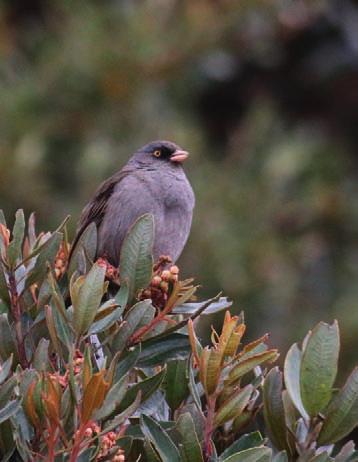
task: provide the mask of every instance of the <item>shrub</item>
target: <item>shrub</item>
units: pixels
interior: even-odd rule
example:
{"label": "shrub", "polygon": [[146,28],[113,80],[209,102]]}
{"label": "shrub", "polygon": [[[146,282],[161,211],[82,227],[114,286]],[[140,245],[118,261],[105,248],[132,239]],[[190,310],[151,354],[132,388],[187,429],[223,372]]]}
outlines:
{"label": "shrub", "polygon": [[[320,322],[306,337],[300,347],[295,343],[286,356],[283,373],[276,367],[266,370],[278,357],[277,349],[269,348],[267,335],[251,343],[242,344],[246,326],[242,315],[232,316],[229,311],[231,303],[219,295],[201,304],[194,299],[197,288],[191,280],[181,280],[179,269],[164,258],[153,265],[151,253],[154,232],[152,215],[144,215],[132,227],[123,244],[119,268],[113,268],[103,257],[94,262],[97,239],[95,226],[90,226],[70,254],[65,221],[55,232],[36,234],[33,214],[26,225],[23,212],[18,210],[12,233],[8,230],[4,216],[0,213],[0,359],[0,448],[2,461],[85,461],[240,462],[328,461],[349,462],[358,461],[358,454],[352,442],[340,443],[358,423],[358,369],[354,370],[340,390],[334,389],[339,351],[339,333],[337,321],[330,325]],[[201,315],[227,309],[220,335],[213,329],[210,346],[202,346],[194,328]],[[264,419],[263,436],[257,429],[263,412]]]}

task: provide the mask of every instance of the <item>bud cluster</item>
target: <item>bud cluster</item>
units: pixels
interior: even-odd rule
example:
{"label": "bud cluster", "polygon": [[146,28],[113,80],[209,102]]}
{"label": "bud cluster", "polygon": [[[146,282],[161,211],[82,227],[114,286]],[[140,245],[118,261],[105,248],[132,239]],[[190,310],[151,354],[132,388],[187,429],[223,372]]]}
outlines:
{"label": "bud cluster", "polygon": [[97,259],[97,264],[102,267],[106,269],[106,279],[116,283],[119,283],[119,269],[110,264],[106,258],[102,257],[101,257]]}
{"label": "bud cluster", "polygon": [[[111,431],[100,437],[99,447],[99,451],[95,461],[100,462],[103,460],[111,460],[113,462],[125,462],[125,457],[124,452],[120,447],[116,452],[110,459],[108,457],[112,449],[115,448],[117,440],[119,436],[115,431]],[[100,426],[95,422],[91,422],[85,431],[84,436],[89,439],[93,438],[100,434],[101,430]]]}
{"label": "bud cluster", "polygon": [[148,288],[142,291],[139,298],[142,300],[145,299],[152,299],[153,305],[159,308],[164,308],[171,292],[173,285],[178,281],[179,275],[179,269],[177,265],[173,265],[166,269],[159,268],[154,271],[152,279],[150,284]]}
{"label": "bud cluster", "polygon": [[55,265],[54,263],[55,269],[54,268],[56,279],[61,279],[61,278],[64,274],[66,272],[68,259],[69,251],[69,245],[68,245],[63,242],[62,242],[59,250],[56,256],[55,261]]}

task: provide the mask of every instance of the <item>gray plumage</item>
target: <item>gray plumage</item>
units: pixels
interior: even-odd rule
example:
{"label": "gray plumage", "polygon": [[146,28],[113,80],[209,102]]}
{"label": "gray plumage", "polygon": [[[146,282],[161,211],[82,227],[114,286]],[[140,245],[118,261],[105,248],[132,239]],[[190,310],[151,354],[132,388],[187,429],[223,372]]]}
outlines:
{"label": "gray plumage", "polygon": [[82,213],[74,245],[88,225],[93,222],[97,225],[98,233],[98,240],[97,257],[105,256],[112,265],[118,266],[121,246],[124,238],[132,225],[139,217],[146,213],[153,213],[155,225],[155,235],[153,253],[155,261],[162,255],[169,255],[175,263],[181,253],[188,238],[190,230],[195,199],[193,191],[181,165],[188,154],[178,146],[168,141],[155,141],[139,149],[122,169],[100,185],[94,196],[84,209]]}

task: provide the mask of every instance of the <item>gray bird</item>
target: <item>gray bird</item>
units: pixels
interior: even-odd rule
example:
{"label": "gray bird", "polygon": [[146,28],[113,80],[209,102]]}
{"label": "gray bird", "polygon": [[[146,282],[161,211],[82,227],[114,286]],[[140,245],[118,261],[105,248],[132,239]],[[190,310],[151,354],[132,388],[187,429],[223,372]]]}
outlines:
{"label": "gray bird", "polygon": [[112,265],[118,266],[121,246],[125,236],[132,225],[139,217],[146,213],[153,213],[155,225],[155,234],[153,250],[153,256],[156,261],[161,255],[169,255],[174,262],[178,259],[185,245],[190,231],[195,200],[194,193],[182,167],[183,161],[188,157],[188,153],[172,142],[166,141],[154,141],[141,148],[134,154],[123,168],[101,184],[91,200],[83,210],[73,248],[84,231],[90,223],[94,222],[98,230],[98,236],[97,257],[105,256]]}

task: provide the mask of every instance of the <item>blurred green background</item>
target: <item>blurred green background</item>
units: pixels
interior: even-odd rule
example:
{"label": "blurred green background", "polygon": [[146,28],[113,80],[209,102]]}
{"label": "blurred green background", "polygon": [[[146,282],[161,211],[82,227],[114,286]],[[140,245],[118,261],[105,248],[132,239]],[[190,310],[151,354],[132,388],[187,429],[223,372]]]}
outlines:
{"label": "blurred green background", "polygon": [[235,311],[245,310],[249,339],[270,330],[272,345],[279,345],[285,353],[289,344],[300,339],[318,320],[339,320],[343,334],[344,368],[349,368],[357,360],[358,334],[358,185],[357,181],[358,113],[358,2],[344,0],[328,1],[132,0],[3,0],[0,4],[0,207],[11,217],[17,208],[36,212],[40,229],[54,229],[68,213],[72,215],[70,226],[72,234],[81,209],[100,182],[123,165],[133,150],[151,140],[161,138],[175,141],[193,154],[185,166],[196,193],[197,203],[191,238],[179,263],[185,276],[194,275],[202,285],[201,296],[214,295],[221,289],[234,300]]}

